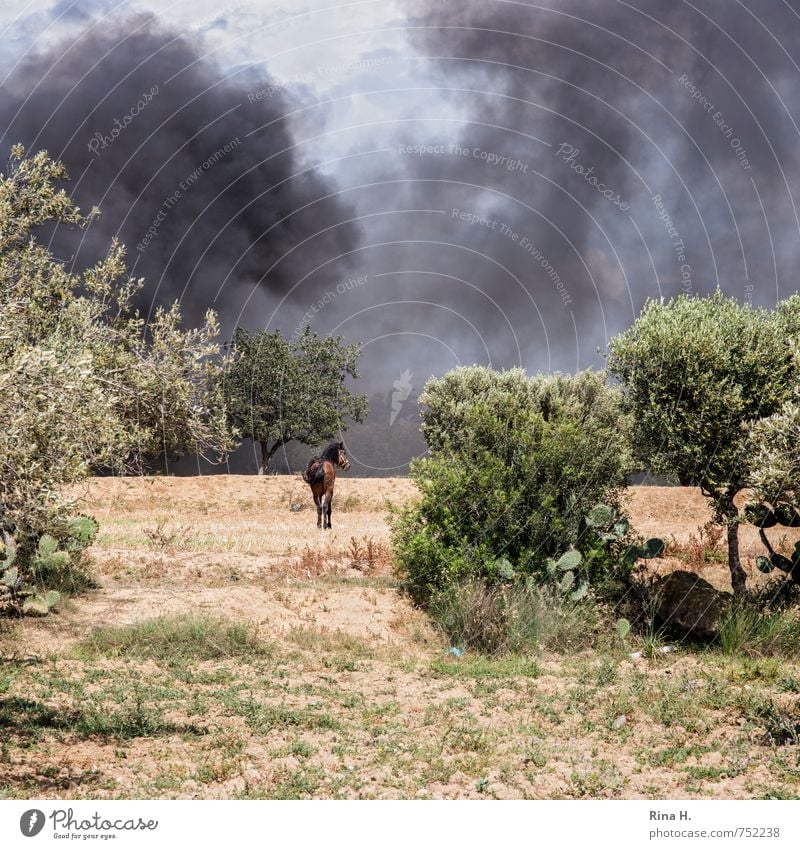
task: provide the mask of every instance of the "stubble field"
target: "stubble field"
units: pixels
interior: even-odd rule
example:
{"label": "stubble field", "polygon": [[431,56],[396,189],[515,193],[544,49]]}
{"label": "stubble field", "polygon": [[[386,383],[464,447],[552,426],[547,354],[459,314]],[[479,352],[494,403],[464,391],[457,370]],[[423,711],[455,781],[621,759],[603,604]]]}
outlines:
{"label": "stubble field", "polygon": [[[800,747],[785,718],[799,715],[800,665],[777,657],[750,657],[670,643],[674,650],[633,659],[629,654],[644,647],[639,637],[621,642],[609,622],[608,638],[590,650],[543,651],[534,657],[454,656],[445,641],[395,588],[386,509],[415,496],[407,479],[352,479],[338,479],[332,531],[318,531],[308,490],[297,477],[94,479],[82,493],[101,530],[90,556],[99,587],[66,602],[49,618],[6,623],[0,631],[0,798],[797,798],[800,785]],[[694,491],[649,487],[630,491],[633,525],[644,535],[676,536],[657,569],[692,568],[721,588],[726,587],[726,567],[714,553],[690,564],[691,538],[709,518],[703,499]],[[745,528],[742,549],[748,559],[759,550],[756,536]]]}

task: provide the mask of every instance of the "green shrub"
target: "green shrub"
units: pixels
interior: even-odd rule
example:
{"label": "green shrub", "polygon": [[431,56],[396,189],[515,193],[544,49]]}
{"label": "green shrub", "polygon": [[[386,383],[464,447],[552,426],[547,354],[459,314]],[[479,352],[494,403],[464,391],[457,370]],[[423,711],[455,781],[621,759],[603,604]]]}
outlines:
{"label": "green shrub", "polygon": [[548,587],[541,587],[530,581],[508,585],[488,586],[481,580],[473,578],[449,586],[435,593],[430,600],[429,611],[435,626],[445,633],[454,646],[487,654],[525,653],[539,647],[560,651],[572,651],[596,645],[600,618],[592,604],[574,602]]}
{"label": "green shrub", "polygon": [[94,541],[98,528],[97,522],[89,517],[78,516],[53,522],[50,526],[51,533],[17,532],[16,538],[7,532],[3,534],[0,544],[0,614],[21,614],[35,616],[45,616],[58,605],[63,595],[74,595],[96,585],[86,569],[84,559],[84,551]]}
{"label": "green shrub", "polygon": [[[547,558],[558,558],[570,548],[590,545],[586,516],[601,501],[617,512],[629,464],[617,392],[606,385],[604,373],[584,372],[572,377],[558,375],[527,378],[521,370],[498,372],[479,367],[458,369],[428,383],[422,396],[422,426],[431,454],[412,464],[411,472],[422,497],[394,515],[393,540],[404,588],[419,603],[427,603],[432,595],[455,582],[475,577],[490,584],[531,576],[548,583]],[[598,556],[592,560],[596,578],[610,567]]]}

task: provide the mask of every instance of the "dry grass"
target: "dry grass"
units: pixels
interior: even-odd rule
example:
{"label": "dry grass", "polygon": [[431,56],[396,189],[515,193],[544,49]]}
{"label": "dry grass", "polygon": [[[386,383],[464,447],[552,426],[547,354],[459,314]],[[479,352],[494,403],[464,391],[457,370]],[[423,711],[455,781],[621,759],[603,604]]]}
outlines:
{"label": "dry grass", "polygon": [[709,520],[704,524],[697,526],[696,532],[688,534],[688,539],[679,540],[673,532],[666,541],[665,550],[665,556],[680,559],[686,568],[698,573],[708,565],[727,562],[726,543],[724,539],[724,527]]}
{"label": "dry grass", "polygon": [[[631,660],[629,652],[647,650],[644,640],[616,638],[612,624],[589,645],[579,639],[528,655],[455,654],[396,590],[392,576],[384,504],[415,496],[408,480],[359,481],[344,476],[338,481],[332,531],[317,531],[315,511],[290,509],[302,493],[295,478],[219,478],[92,481],[86,508],[101,520],[101,537],[92,554],[101,587],[50,618],[1,626],[0,636],[0,798],[686,798],[797,797],[800,666],[795,660],[682,650]],[[709,540],[693,530],[706,521],[705,505],[683,491],[650,489],[631,493],[634,522],[644,535],[677,536],[672,562],[694,558],[709,579],[724,587],[726,565],[706,556]],[[351,510],[336,509],[350,497]]]}

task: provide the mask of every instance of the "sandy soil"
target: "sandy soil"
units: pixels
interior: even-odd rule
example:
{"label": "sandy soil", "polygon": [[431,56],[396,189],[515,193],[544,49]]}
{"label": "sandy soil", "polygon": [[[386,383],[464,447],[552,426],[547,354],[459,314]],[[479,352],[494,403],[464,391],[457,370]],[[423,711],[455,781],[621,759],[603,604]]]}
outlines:
{"label": "sandy soil", "polygon": [[[332,531],[320,532],[307,489],[298,478],[237,476],[92,480],[80,493],[102,527],[90,556],[101,587],[68,603],[47,619],[22,621],[0,636],[0,725],[6,725],[0,757],[0,797],[203,797],[665,798],[795,795],[800,771],[797,747],[765,748],[754,699],[796,700],[800,679],[798,666],[770,659],[742,662],[682,650],[650,660],[630,660],[626,646],[580,655],[543,655],[535,659],[455,658],[424,616],[395,590],[386,510],[416,495],[406,479],[352,479],[343,474],[338,481]],[[173,617],[188,613],[207,614],[250,625],[273,650],[268,657],[193,662],[85,656],[82,643],[96,628],[136,625],[157,616]],[[642,535],[668,538],[671,554],[654,568],[693,568],[721,588],[727,588],[727,567],[716,558],[687,564],[687,544],[709,518],[706,501],[694,490],[649,487],[632,489],[628,503],[634,526]],[[746,560],[760,550],[756,535],[744,528],[742,549]],[[57,708],[73,718],[71,725],[41,718]]]}

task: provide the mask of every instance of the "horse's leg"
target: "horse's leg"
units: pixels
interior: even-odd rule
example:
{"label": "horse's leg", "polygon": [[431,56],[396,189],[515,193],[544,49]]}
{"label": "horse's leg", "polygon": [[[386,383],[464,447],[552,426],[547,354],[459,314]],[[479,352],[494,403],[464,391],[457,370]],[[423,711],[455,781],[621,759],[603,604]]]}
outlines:
{"label": "horse's leg", "polygon": [[317,527],[321,529],[322,523],[322,514],[323,510],[322,503],[322,497],[312,490],[312,492],[317,511]]}
{"label": "horse's leg", "polygon": [[324,507],[325,511],[326,525],[324,526],[328,529],[331,529],[331,512],[332,508],[333,486],[325,492],[325,503]]}

